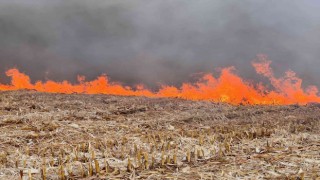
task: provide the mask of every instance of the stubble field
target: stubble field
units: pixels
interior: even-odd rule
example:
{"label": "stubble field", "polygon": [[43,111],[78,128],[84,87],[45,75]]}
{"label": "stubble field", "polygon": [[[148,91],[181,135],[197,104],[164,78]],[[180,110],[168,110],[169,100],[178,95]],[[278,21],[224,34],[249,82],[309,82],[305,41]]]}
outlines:
{"label": "stubble field", "polygon": [[0,92],[0,179],[81,179],[318,179],[320,175],[320,104],[311,104],[303,106],[294,105],[286,106],[256,106],[232,105],[202,101],[190,101],[177,99],[134,97],[124,97],[104,95],[74,95],[37,93],[32,91],[15,91],[11,92]]}

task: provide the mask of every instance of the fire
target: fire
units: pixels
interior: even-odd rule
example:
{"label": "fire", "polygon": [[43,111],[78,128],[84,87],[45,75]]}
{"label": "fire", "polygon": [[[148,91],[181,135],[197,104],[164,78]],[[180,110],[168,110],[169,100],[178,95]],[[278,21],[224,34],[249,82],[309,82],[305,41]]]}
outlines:
{"label": "fire", "polygon": [[31,83],[29,76],[14,68],[7,71],[6,75],[11,78],[11,83],[7,85],[0,83],[0,90],[4,91],[25,89],[51,93],[64,93],[69,94],[73,93],[92,94],[105,94],[131,96],[162,97],[189,99],[192,100],[208,100],[216,102],[224,102],[234,104],[276,104],[280,105],[291,104],[306,104],[312,102],[320,102],[320,98],[318,95],[318,89],[314,86],[310,86],[305,89],[302,86],[302,79],[298,78],[293,71],[287,71],[284,77],[276,78],[270,66],[271,62],[263,55],[259,55],[252,63],[257,73],[264,76],[269,79],[270,83],[274,88],[270,90],[260,83],[255,85],[244,80],[234,73],[235,67],[223,68],[220,75],[217,79],[211,74],[205,74],[195,83],[184,83],[181,87],[177,87],[164,85],[156,92],[149,90],[141,84],[134,88],[121,85],[121,83],[111,82],[106,75],[102,75],[91,81],[85,81],[85,77],[79,75],[77,84],[73,84],[67,81],[57,82],[49,80],[44,82],[39,81],[35,83]]}

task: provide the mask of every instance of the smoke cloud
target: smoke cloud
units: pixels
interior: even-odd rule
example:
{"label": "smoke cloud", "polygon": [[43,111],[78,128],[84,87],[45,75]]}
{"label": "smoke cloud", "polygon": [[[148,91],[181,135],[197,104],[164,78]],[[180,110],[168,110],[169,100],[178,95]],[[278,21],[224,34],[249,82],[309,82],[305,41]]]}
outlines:
{"label": "smoke cloud", "polygon": [[[255,72],[250,63],[259,53],[267,54],[272,61],[276,75],[281,75],[286,69],[292,69],[308,84],[320,85],[319,74],[320,38],[320,3],[316,0],[301,1],[297,0],[263,0],[259,1],[253,0],[201,0],[197,1],[187,0],[157,0],[153,1],[143,0],[132,1],[128,0],[93,0],[89,1],[79,0],[0,0],[0,71],[2,72],[15,66],[35,80],[51,79],[59,81],[64,79],[76,81],[77,75],[85,75],[89,80],[105,72],[112,80],[132,84],[143,83],[151,87],[155,87],[160,83],[177,85],[184,81],[191,81],[193,74],[201,72],[216,72],[217,67],[235,66],[238,74],[247,79],[258,80]],[[4,72],[0,77],[1,82],[5,81]]]}

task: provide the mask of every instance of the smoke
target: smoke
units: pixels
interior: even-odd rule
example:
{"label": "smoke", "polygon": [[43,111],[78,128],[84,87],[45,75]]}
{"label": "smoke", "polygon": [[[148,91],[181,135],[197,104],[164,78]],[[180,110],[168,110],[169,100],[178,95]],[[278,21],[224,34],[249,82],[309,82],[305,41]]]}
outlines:
{"label": "smoke", "polygon": [[[257,0],[215,0],[188,1],[184,0],[157,0],[153,1],[143,0],[132,1],[128,0],[93,0],[89,1],[79,0],[0,0],[0,71],[3,72],[9,68],[16,67],[30,76],[34,80],[52,79],[59,81],[64,79],[75,81],[78,74],[84,75],[91,79],[105,72],[113,80],[131,84],[143,83],[155,88],[159,83],[176,84],[191,80],[194,73],[203,72],[215,72],[217,67],[236,66],[238,74],[248,79],[259,80],[250,63],[256,55],[262,53],[267,54],[273,62],[272,66],[276,75],[281,75],[286,69],[291,69],[304,79],[306,84],[320,85],[319,72],[320,42],[318,38],[320,34],[319,10],[320,4],[317,0],[302,1],[298,0]],[[4,74],[0,75],[0,82],[4,81]]]}

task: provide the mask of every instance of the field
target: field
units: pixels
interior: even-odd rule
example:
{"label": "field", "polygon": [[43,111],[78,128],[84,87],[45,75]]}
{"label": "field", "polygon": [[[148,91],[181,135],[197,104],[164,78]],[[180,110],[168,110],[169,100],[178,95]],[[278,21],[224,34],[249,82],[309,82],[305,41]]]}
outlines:
{"label": "field", "polygon": [[280,106],[256,106],[232,105],[202,101],[191,101],[176,99],[133,97],[124,97],[104,95],[81,95],[49,94],[30,91],[16,91],[12,92],[0,92],[0,179],[81,179],[238,179],[319,179],[320,173],[320,104]]}

